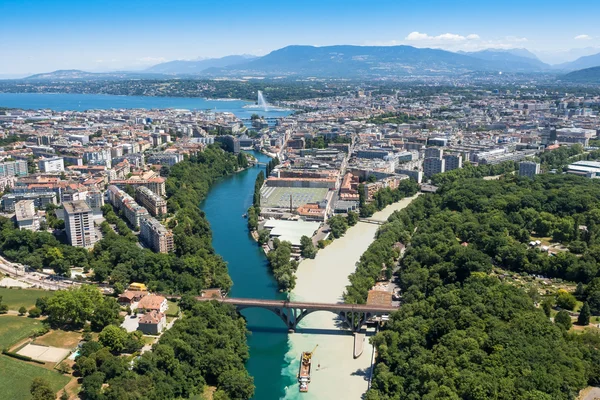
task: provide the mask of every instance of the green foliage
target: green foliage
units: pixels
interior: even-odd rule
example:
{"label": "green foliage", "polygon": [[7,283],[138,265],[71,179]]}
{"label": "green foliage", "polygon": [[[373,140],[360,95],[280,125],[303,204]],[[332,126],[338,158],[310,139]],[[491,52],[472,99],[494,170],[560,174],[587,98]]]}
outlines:
{"label": "green foliage", "polygon": [[[116,327],[106,327],[99,337],[101,342],[89,342],[84,344],[76,361],[75,369],[83,378],[82,387],[85,398],[102,399],[142,399],[157,400],[179,398],[189,398],[202,393],[206,385],[216,386],[223,398],[240,399],[250,399],[254,390],[253,381],[243,367],[249,356],[246,340],[246,329],[244,319],[238,315],[232,306],[215,303],[204,302],[200,303],[191,299],[181,304],[186,316],[177,321],[172,328],[164,333],[151,352],[146,352],[134,362],[131,372],[126,359],[115,355],[104,344],[120,348],[127,335]],[[103,391],[102,387],[105,383],[109,384]]]}
{"label": "green foliage", "polygon": [[483,274],[475,274],[461,285],[447,285],[439,288],[425,299],[409,301],[390,319],[385,329],[373,339],[378,355],[372,387],[367,398],[374,399],[408,398],[517,399],[534,398],[571,399],[586,383],[589,364],[581,359],[581,354],[573,350],[561,334],[540,311],[536,310],[522,291]]}
{"label": "green foliage", "polygon": [[33,379],[30,388],[30,393],[32,396],[32,400],[55,400],[55,394],[51,387],[49,382],[43,378],[38,377]]}
{"label": "green foliage", "polygon": [[28,317],[33,318],[38,318],[40,317],[42,313],[40,309],[37,307],[32,307],[28,312]]}
{"label": "green foliage", "polygon": [[400,182],[399,187],[395,189],[385,188],[378,190],[373,196],[373,201],[367,204],[364,195],[364,185],[359,185],[360,199],[359,197],[360,211],[360,217],[366,218],[372,216],[375,212],[383,209],[387,206],[396,202],[403,198],[413,196],[419,189],[418,184],[412,180],[404,180]]}
{"label": "green foliage", "polygon": [[565,291],[559,291],[557,297],[556,302],[557,306],[563,309],[568,310],[574,310],[575,306],[576,306],[577,302],[576,298],[572,294]]}
{"label": "green foliage", "polygon": [[107,325],[98,336],[98,340],[101,345],[107,348],[114,353],[119,353],[126,352],[130,353],[140,349],[144,345],[139,331],[129,333],[122,327],[114,325]]}
{"label": "green foliage", "polygon": [[21,306],[18,311],[21,316],[27,313],[27,308],[23,306]]}
{"label": "green foliage", "polygon": [[271,251],[267,254],[271,270],[278,284],[280,290],[287,291],[291,290],[295,287],[296,279],[294,273],[297,268],[297,264],[295,260],[291,260],[291,245],[288,241],[280,242],[277,238],[273,241],[275,249]]}
{"label": "green foliage", "polygon": [[301,239],[301,247],[300,245],[301,254],[303,258],[309,258],[314,259],[317,253],[317,250],[314,245],[311,238],[310,238],[306,236],[302,236]]}
{"label": "green foliage", "polygon": [[84,285],[79,288],[68,290],[57,291],[55,295],[47,300],[45,312],[48,314],[48,320],[53,327],[67,326],[77,328],[81,327],[89,320],[93,329],[99,331],[106,326],[110,324],[118,324],[121,320],[119,313],[120,309],[114,298],[104,297],[101,293],[95,286],[88,285]]}
{"label": "green foliage", "polygon": [[346,217],[348,226],[350,226],[350,227],[355,225],[358,223],[359,217],[357,213],[355,212],[349,211]]}
{"label": "green foliage", "polygon": [[558,312],[554,318],[555,324],[561,327],[565,330],[569,330],[570,329],[572,325],[572,321],[570,316],[568,312],[564,310],[562,310]]}
{"label": "green foliage", "polygon": [[590,308],[587,302],[582,306],[582,307],[579,314],[577,322],[578,325],[585,326],[589,325],[591,315]]}
{"label": "green foliage", "polygon": [[327,222],[330,228],[331,233],[334,238],[339,238],[344,235],[348,228],[348,224],[347,219],[340,215],[336,215],[329,218]]}

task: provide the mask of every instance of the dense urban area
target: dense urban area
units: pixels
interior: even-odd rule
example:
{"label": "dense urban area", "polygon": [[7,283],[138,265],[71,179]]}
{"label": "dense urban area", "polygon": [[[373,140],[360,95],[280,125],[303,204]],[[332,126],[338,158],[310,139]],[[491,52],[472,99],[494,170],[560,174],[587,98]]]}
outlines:
{"label": "dense urban area", "polygon": [[[219,179],[256,167],[265,167],[257,176],[251,206],[244,215],[249,232],[265,254],[278,291],[288,294],[296,287],[299,270],[359,223],[379,226],[374,240],[360,258],[343,295],[344,303],[397,308],[388,315],[366,321],[378,331],[369,338],[376,351],[365,399],[575,399],[600,381],[600,89],[547,83],[421,83],[217,83],[196,80],[191,87],[184,80],[170,84],[122,82],[75,82],[67,92],[163,96],[153,90],[178,90],[181,96],[259,99],[250,119],[212,110],[162,109],[118,109],[71,111],[0,108],[0,314],[0,386],[15,400],[30,392],[34,399],[247,399],[254,395],[254,381],[246,369],[249,353],[246,322],[233,305],[217,301],[226,298],[233,285],[224,259],[213,249],[211,227],[199,206]],[[0,91],[51,92],[59,86],[32,84],[17,88],[9,81],[0,84]],[[382,221],[373,215],[402,199],[411,203]],[[262,112],[275,107],[289,111],[285,117],[261,116]],[[266,164],[255,157],[261,153],[271,158]]]}

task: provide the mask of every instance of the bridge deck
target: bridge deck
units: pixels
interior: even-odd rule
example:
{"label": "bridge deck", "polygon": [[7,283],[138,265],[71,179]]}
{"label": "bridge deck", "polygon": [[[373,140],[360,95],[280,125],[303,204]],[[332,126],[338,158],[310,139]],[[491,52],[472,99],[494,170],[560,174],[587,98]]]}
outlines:
{"label": "bridge deck", "polygon": [[215,300],[224,303],[233,305],[250,307],[254,306],[263,307],[289,308],[302,309],[315,309],[327,311],[369,312],[383,313],[397,311],[398,307],[360,304],[351,304],[339,303],[335,304],[329,303],[301,302],[295,302],[284,300],[267,300],[259,299],[237,298],[216,298],[198,297],[198,301],[206,301]]}

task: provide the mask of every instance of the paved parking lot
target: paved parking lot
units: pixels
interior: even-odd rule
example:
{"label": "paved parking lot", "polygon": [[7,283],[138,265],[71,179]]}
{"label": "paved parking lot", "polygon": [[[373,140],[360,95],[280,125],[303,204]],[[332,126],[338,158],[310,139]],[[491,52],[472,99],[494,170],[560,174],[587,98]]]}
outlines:
{"label": "paved parking lot", "polygon": [[144,314],[138,314],[133,318],[130,316],[125,316],[125,318],[121,326],[128,332],[132,332],[137,330],[139,323],[139,321],[140,317]]}

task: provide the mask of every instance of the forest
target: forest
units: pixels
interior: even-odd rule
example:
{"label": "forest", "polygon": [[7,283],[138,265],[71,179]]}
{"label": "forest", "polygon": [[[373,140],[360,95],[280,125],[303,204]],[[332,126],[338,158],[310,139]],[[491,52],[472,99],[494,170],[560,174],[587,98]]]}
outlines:
{"label": "forest", "polygon": [[[568,327],[557,314],[556,323],[551,322],[541,305],[536,307],[537,293],[526,292],[490,274],[495,266],[516,272],[560,278],[580,283],[577,295],[588,304],[592,314],[600,312],[599,276],[600,232],[600,185],[593,180],[567,175],[538,175],[534,180],[508,175],[494,182],[473,178],[482,172],[474,170],[437,176],[440,186],[436,194],[422,195],[403,211],[394,213],[378,233],[377,238],[361,258],[345,294],[346,301],[362,303],[384,266],[387,272],[397,261],[399,254],[393,244],[400,242],[408,246],[401,260],[397,280],[402,292],[401,307],[373,340],[378,354],[372,387],[366,399],[572,399],[586,385],[598,383],[600,376],[598,365],[600,336],[594,332],[567,333]],[[534,237],[561,243],[570,250],[552,252],[529,245]],[[549,308],[566,303],[560,294],[543,301]]]}

